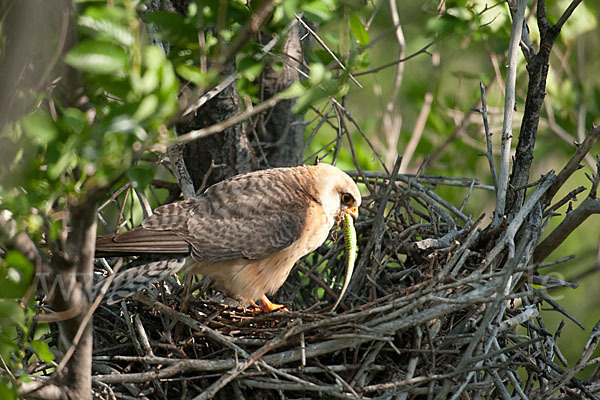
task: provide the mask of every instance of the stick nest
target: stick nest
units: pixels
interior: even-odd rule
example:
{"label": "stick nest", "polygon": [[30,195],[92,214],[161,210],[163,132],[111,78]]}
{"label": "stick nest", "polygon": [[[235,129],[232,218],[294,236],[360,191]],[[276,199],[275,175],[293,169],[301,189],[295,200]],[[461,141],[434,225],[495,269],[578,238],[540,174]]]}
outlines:
{"label": "stick nest", "polygon": [[[359,255],[351,285],[337,313],[330,312],[342,285],[345,270],[343,236],[339,231],[317,251],[301,260],[273,300],[286,304],[290,312],[259,313],[226,304],[199,283],[190,298],[178,278],[169,278],[151,290],[112,306],[101,305],[94,317],[94,388],[97,398],[199,399],[366,398],[523,398],[594,398],[599,383],[578,381],[573,375],[586,366],[600,335],[596,326],[577,365],[567,369],[555,340],[560,332],[547,332],[539,312],[542,301],[564,312],[545,292],[520,283],[532,269],[529,263],[537,236],[521,232],[511,236],[509,226],[490,234],[477,228],[478,223],[435,194],[436,185],[464,186],[469,191],[487,188],[470,179],[424,177],[358,172],[353,175],[364,187],[365,197],[356,226],[359,240]],[[534,228],[541,220],[539,207],[526,203],[521,227]]]}

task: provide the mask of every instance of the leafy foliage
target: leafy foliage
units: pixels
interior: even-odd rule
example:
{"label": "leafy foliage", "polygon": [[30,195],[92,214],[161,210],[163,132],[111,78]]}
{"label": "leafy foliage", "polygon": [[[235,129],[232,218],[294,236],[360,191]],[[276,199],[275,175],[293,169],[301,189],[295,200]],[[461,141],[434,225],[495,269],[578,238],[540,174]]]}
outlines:
{"label": "leafy foliage", "polygon": [[[12,371],[9,376],[9,370],[2,370],[0,377],[0,394],[3,399],[17,399],[17,382],[28,380],[27,364],[37,359],[50,364],[54,358],[46,340],[34,339],[36,326],[31,324],[34,313],[31,298],[31,285],[34,269],[30,262],[19,251],[11,250],[5,254],[4,258],[0,260],[0,356],[6,367]],[[27,306],[23,307],[20,299],[25,299]]]}
{"label": "leafy foliage", "polygon": [[[126,174],[135,187],[144,188],[154,176],[152,165],[137,162],[151,144],[169,137],[167,123],[176,113],[179,81],[162,48],[146,42],[134,3],[121,1],[113,5],[93,3],[82,4],[77,18],[80,42],[65,55],[64,62],[80,71],[83,79],[85,107],[77,108],[63,102],[53,93],[43,95],[43,106],[33,110],[21,119],[3,128],[2,139],[7,145],[20,150],[1,169],[2,206],[16,223],[13,229],[25,229],[35,241],[45,241],[53,248],[64,228],[60,220],[60,211],[65,212],[91,189],[106,185]],[[14,389],[19,381],[27,380],[27,365],[39,359],[50,364],[54,357],[44,340],[35,340],[31,321],[35,311],[32,293],[26,294],[32,283],[33,267],[20,252],[9,251],[0,263],[0,318],[2,322],[0,332],[0,354],[10,370],[4,370],[0,378],[0,398],[15,397]]]}

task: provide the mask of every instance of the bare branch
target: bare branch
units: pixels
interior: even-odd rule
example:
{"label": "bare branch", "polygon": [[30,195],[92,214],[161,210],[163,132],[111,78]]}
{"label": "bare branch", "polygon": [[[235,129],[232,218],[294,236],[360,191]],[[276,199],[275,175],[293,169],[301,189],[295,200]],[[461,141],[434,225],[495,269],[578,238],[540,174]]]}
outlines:
{"label": "bare branch", "polygon": [[561,30],[563,26],[570,17],[574,11],[576,7],[580,4],[582,0],[573,0],[561,16],[557,22],[552,28],[557,30],[557,32]]}
{"label": "bare branch", "polygon": [[557,210],[568,202],[575,200],[577,195],[586,190],[585,186],[581,186],[575,189],[574,189],[566,195],[559,201],[548,208],[544,212],[544,217],[548,216],[552,214]]}
{"label": "bare branch", "polygon": [[594,144],[600,135],[600,126],[593,126],[583,142],[577,146],[576,151],[563,168],[558,174],[555,182],[550,188],[542,200],[542,204],[548,204],[573,173],[579,169],[580,169],[580,164],[586,154],[588,154]]}
{"label": "bare branch", "polygon": [[482,105],[481,111],[486,139],[487,149],[486,156],[490,168],[490,172],[492,176],[493,183],[496,193],[498,190],[498,180],[493,157],[492,142],[492,133],[489,128],[487,113],[487,105],[485,93],[485,86],[480,82],[481,99]]}
{"label": "bare branch", "polygon": [[[503,234],[501,239],[497,242],[494,248],[490,251],[486,257],[486,265],[488,265],[498,256],[505,246],[509,246],[509,258],[513,257],[515,247],[514,238],[523,223],[533,208],[538,203],[540,199],[553,182],[556,175],[550,174],[534,192],[529,198],[523,207],[521,207],[518,213],[511,222]],[[534,263],[538,262],[534,255]]]}
{"label": "bare branch", "polygon": [[[563,23],[550,26],[546,19],[545,1],[539,1],[537,7],[537,19],[541,37],[539,53],[529,59],[528,69],[529,80],[523,120],[519,136],[510,183],[511,187],[519,188],[528,183],[537,133],[539,125],[540,115],[546,92],[546,81],[549,69],[549,61],[554,43],[558,36]],[[511,214],[515,214],[523,203],[525,196],[525,190],[516,190],[510,193],[509,204]],[[570,15],[575,7],[579,4],[580,0],[574,0],[562,16],[566,18]]]}
{"label": "bare branch", "polygon": [[[299,15],[295,15],[296,18],[303,26],[315,39],[323,48],[333,59],[343,71],[347,71],[347,70],[343,63],[340,61],[332,50],[330,50],[326,43],[305,23]],[[358,87],[362,89],[362,86],[351,73],[347,72],[349,77]]]}
{"label": "bare branch", "polygon": [[594,199],[587,197],[576,209],[566,215],[562,222],[541,243],[537,247],[534,253],[533,260],[534,264],[544,260],[579,226],[591,215],[600,213],[600,199]]}
{"label": "bare branch", "polygon": [[370,70],[361,72],[354,74],[355,76],[359,76],[376,73],[382,70],[396,65],[407,61],[421,54],[428,54],[430,53],[426,50],[438,41],[432,41],[419,50],[412,54],[404,58],[401,58],[392,62],[378,67]]}
{"label": "bare branch", "polygon": [[279,101],[283,100],[283,98],[276,96],[271,97],[271,98],[228,119],[205,128],[188,132],[178,137],[173,141],[176,143],[165,143],[171,145],[177,143],[182,144],[186,143],[221,132],[226,129],[235,125],[251,117],[275,106]]}
{"label": "bare branch", "polygon": [[502,134],[502,141],[500,167],[498,179],[498,187],[494,217],[491,228],[493,230],[500,226],[504,216],[507,196],[510,162],[510,154],[512,138],[512,126],[515,103],[515,94],[517,67],[517,60],[524,19],[524,14],[527,3],[527,0],[516,0],[517,7],[513,15],[513,20],[507,60],[506,85]]}

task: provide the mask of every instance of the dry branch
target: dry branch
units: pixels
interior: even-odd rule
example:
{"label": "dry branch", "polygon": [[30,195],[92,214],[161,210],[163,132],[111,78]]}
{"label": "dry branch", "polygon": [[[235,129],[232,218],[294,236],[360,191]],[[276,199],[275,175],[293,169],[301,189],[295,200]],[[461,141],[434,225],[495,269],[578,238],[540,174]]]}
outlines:
{"label": "dry branch", "polygon": [[516,9],[513,13],[513,20],[508,51],[507,70],[506,75],[505,94],[504,111],[502,133],[502,141],[501,154],[494,219],[492,226],[493,230],[499,227],[504,216],[505,208],[507,200],[507,195],[509,176],[510,156],[510,152],[512,140],[512,126],[516,94],[517,57],[523,28],[525,7],[526,9],[527,0],[516,0]]}

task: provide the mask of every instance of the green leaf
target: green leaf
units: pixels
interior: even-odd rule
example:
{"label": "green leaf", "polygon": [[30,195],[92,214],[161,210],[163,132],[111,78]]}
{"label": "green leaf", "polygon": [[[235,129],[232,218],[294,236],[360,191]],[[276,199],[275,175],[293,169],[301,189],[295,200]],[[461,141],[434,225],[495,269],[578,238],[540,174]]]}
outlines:
{"label": "green leaf", "polygon": [[133,186],[138,189],[142,190],[151,182],[155,175],[155,169],[150,167],[140,165],[136,165],[131,167],[127,170],[127,176],[131,181]]}
{"label": "green leaf", "polygon": [[334,60],[330,53],[329,53],[325,50],[321,48],[318,48],[309,53],[311,63],[321,63],[325,65],[327,65],[334,61]]}
{"label": "green leaf", "polygon": [[313,87],[306,91],[307,92],[298,98],[292,109],[293,112],[298,113],[302,113],[310,106],[321,100],[334,95],[337,93],[337,88],[331,89],[325,89],[319,86],[320,87]]}
{"label": "green leaf", "polygon": [[37,233],[41,231],[43,226],[43,219],[40,215],[34,214],[30,214],[27,218],[27,229],[28,233],[33,234]]}
{"label": "green leaf", "polygon": [[135,38],[126,27],[108,19],[96,19],[89,16],[81,16],[78,21],[79,26],[86,28],[96,33],[100,39],[111,39],[125,46],[130,46],[134,44]]}
{"label": "green leaf", "polygon": [[159,69],[161,65],[165,62],[165,55],[163,49],[156,45],[147,46],[144,50],[144,61],[146,66],[150,69],[154,70]]}
{"label": "green leaf", "polygon": [[4,263],[0,269],[0,296],[4,298],[19,298],[23,296],[31,284],[34,268],[27,258],[21,253],[15,250],[11,250],[6,253]]}
{"label": "green leaf", "polygon": [[299,0],[283,0],[280,7],[285,15],[287,19],[293,19],[298,9],[299,4]]}
{"label": "green leaf", "polygon": [[371,52],[369,51],[362,51],[357,57],[356,62],[358,67],[361,68],[366,68],[370,66],[371,62]]}
{"label": "green leaf", "polygon": [[[172,65],[169,61],[166,61],[160,69],[160,78],[161,82],[159,90],[161,102],[161,116],[165,117],[169,117],[175,113],[178,107],[178,95],[180,84]],[[208,73],[209,78],[214,77],[210,82],[216,81],[218,75],[215,73]]]}
{"label": "green leaf", "polygon": [[61,129],[67,130],[73,133],[80,134],[87,125],[86,116],[81,110],[74,108],[69,108],[64,111],[64,115],[62,121],[61,121],[64,125],[64,127],[61,126]]}
{"label": "green leaf", "polygon": [[52,179],[57,179],[67,168],[74,165],[77,160],[77,156],[75,147],[77,138],[76,136],[72,135],[64,142],[60,150],[58,157],[54,163],[48,165],[47,175]]}
{"label": "green leaf", "polygon": [[136,121],[141,121],[153,115],[157,109],[158,105],[158,97],[155,95],[148,95],[141,101],[137,109],[133,115],[133,119],[138,120]]}
{"label": "green leaf", "polygon": [[467,29],[467,24],[463,21],[455,17],[448,14],[444,14],[439,18],[432,18],[427,21],[425,28],[426,33],[429,35],[445,35],[449,33],[451,34],[458,31],[463,32]]}
{"label": "green leaf", "polygon": [[74,67],[86,72],[102,74],[110,74],[120,72],[126,67],[128,59],[127,53],[120,47],[114,44],[106,42],[91,40],[83,42],[73,49],[69,51],[65,57],[65,62]]}
{"label": "green leaf", "polygon": [[238,72],[242,74],[244,77],[250,81],[256,80],[260,74],[263,68],[264,64],[261,62],[256,61],[253,57],[245,57],[238,62]]}
{"label": "green leaf", "polygon": [[126,23],[131,20],[135,18],[135,11],[131,9],[127,9],[123,7],[114,6],[106,6],[106,0],[96,0],[100,3],[105,3],[98,6],[94,6],[90,5],[85,8],[84,15],[99,20],[99,19],[110,20],[117,23]]}
{"label": "green leaf", "polygon": [[17,398],[17,394],[16,389],[9,386],[9,383],[4,381],[0,380],[0,397],[1,399],[10,400],[16,400]]}
{"label": "green leaf", "polygon": [[158,28],[156,34],[167,39],[174,44],[186,44],[197,43],[197,38],[198,30],[185,19],[182,15],[175,13],[164,11],[157,11],[155,12],[145,13],[141,15],[142,19],[146,22],[154,25]]}
{"label": "green leaf", "polygon": [[292,85],[283,91],[278,93],[277,96],[284,99],[287,99],[299,97],[306,93],[307,89],[302,83],[298,82],[294,82]]}
{"label": "green leaf", "polygon": [[360,45],[365,46],[369,44],[370,39],[367,31],[361,21],[358,17],[354,12],[350,11],[350,26],[353,34],[358,41],[359,41]]}
{"label": "green leaf", "polygon": [[17,323],[22,324],[24,320],[24,314],[23,310],[17,301],[12,299],[8,299],[0,298],[0,331],[2,331],[5,327],[10,325],[14,325],[14,322],[19,322]]}
{"label": "green leaf", "polygon": [[310,1],[302,4],[301,10],[305,13],[306,17],[312,20],[315,19],[320,23],[328,21],[333,18],[333,13],[330,7],[322,1]]}
{"label": "green leaf", "polygon": [[214,76],[214,75],[203,71],[198,67],[191,65],[183,64],[179,64],[176,68],[177,73],[184,79],[188,81],[193,83],[199,88],[207,88],[210,82],[211,84]]}
{"label": "green leaf", "polygon": [[32,140],[32,141],[41,145],[45,145],[49,142],[55,139],[58,133],[53,121],[43,113],[39,112],[37,113],[26,116],[22,121],[25,132],[28,138]]}
{"label": "green leaf", "polygon": [[327,73],[327,71],[324,65],[320,63],[314,63],[316,64],[311,64],[310,69],[309,83],[313,86],[317,85],[322,82],[325,78]]}
{"label": "green leaf", "polygon": [[51,363],[54,359],[54,355],[50,350],[46,342],[44,342],[39,340],[35,340],[29,343],[31,347],[40,358],[42,360],[47,363]]}

